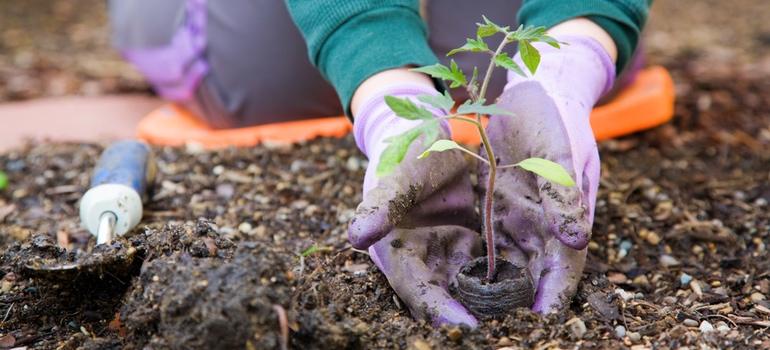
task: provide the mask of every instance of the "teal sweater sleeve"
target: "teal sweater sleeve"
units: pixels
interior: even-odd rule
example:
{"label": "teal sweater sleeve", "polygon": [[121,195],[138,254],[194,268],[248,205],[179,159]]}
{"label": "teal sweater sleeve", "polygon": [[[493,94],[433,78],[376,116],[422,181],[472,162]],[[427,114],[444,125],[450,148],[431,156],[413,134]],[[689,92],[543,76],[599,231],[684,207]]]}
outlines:
{"label": "teal sweater sleeve", "polygon": [[616,73],[620,74],[630,59],[637,46],[642,29],[647,19],[652,0],[525,0],[519,12],[518,17],[519,22],[526,25],[532,25],[550,27],[570,19],[578,17],[585,17],[593,21],[600,26],[613,38],[618,50],[617,68]]}
{"label": "teal sweater sleeve", "polygon": [[426,26],[419,13],[419,4],[416,0],[285,0],[292,17],[306,41],[310,60],[334,87],[348,116],[350,101],[353,94],[359,85],[370,76],[388,69],[407,66],[420,66],[433,64],[439,61],[428,45]]}
{"label": "teal sweater sleeve", "polygon": [[[358,86],[367,78],[381,71],[397,67],[430,65],[439,62],[428,44],[426,27],[419,14],[419,0],[286,0],[289,12],[306,41],[310,60],[334,87],[348,116],[351,97]],[[579,17],[587,17],[599,25],[611,35],[618,49],[617,73],[621,72],[630,58],[638,42],[641,30],[645,23],[652,0],[525,0],[519,12],[519,23],[550,27],[569,19]]]}

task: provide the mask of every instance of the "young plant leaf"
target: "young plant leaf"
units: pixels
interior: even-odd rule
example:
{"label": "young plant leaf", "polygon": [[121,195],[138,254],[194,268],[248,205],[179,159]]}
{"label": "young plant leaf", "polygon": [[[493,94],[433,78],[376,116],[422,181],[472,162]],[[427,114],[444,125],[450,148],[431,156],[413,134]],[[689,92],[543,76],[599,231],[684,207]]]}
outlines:
{"label": "young plant leaf", "polygon": [[430,147],[418,156],[418,160],[426,157],[432,152],[441,152],[453,149],[459,149],[462,147],[454,141],[449,140],[441,139],[443,140],[438,140],[433,143]]}
{"label": "young plant leaf", "polygon": [[519,48],[520,57],[526,66],[532,74],[535,74],[541,60],[541,56],[539,52],[530,42],[525,40],[526,41],[520,41],[518,46]]}
{"label": "young plant leaf", "polygon": [[1,190],[5,189],[8,185],[8,178],[6,174],[2,171],[0,171],[0,190]]}
{"label": "young plant leaf", "polygon": [[443,95],[421,95],[417,96],[417,99],[422,102],[430,105],[434,107],[448,111],[452,109],[455,103],[448,91],[445,91]]}
{"label": "young plant leaf", "polygon": [[409,149],[410,145],[420,136],[423,135],[423,144],[432,144],[438,138],[439,130],[439,124],[437,120],[433,119],[425,121],[416,127],[398,135],[385,140],[389,144],[382,153],[376,171],[376,176],[381,177],[389,174],[401,163]]}
{"label": "young plant leaf", "polygon": [[459,52],[489,52],[490,50],[488,46],[480,36],[476,39],[472,39],[468,38],[466,40],[467,42],[462,47],[454,49],[448,52],[446,56],[451,56]]}
{"label": "young plant leaf", "polygon": [[471,114],[494,115],[500,115],[515,116],[512,112],[496,105],[496,104],[487,105],[483,105],[483,101],[476,102],[472,102],[468,100],[458,108],[457,113],[460,114]]}
{"label": "young plant leaf", "polygon": [[534,173],[544,178],[549,181],[568,187],[571,187],[575,185],[574,181],[566,170],[559,164],[546,159],[533,157],[523,160],[515,165]]}
{"label": "young plant leaf", "polygon": [[427,74],[432,77],[450,82],[450,87],[455,88],[466,84],[466,78],[453,59],[450,63],[450,67],[447,67],[439,63],[432,65],[411,69],[411,71],[419,72]]}
{"label": "young plant leaf", "polygon": [[481,38],[488,37],[493,35],[497,33],[507,33],[510,27],[502,27],[496,24],[489,20],[486,16],[482,16],[485,24],[477,23],[478,28],[477,32],[477,36]]}
{"label": "young plant leaf", "polygon": [[425,108],[418,106],[408,99],[404,98],[399,98],[392,96],[385,96],[385,101],[388,106],[397,116],[410,120],[429,120],[434,118],[433,114]]}
{"label": "young plant leaf", "polygon": [[526,74],[512,58],[510,58],[506,52],[503,52],[496,56],[495,57],[495,65],[510,70],[523,77],[526,77]]}
{"label": "young plant leaf", "polygon": [[302,251],[300,255],[303,257],[307,257],[312,254],[318,251],[319,251],[319,247],[315,244],[311,246],[303,251]]}

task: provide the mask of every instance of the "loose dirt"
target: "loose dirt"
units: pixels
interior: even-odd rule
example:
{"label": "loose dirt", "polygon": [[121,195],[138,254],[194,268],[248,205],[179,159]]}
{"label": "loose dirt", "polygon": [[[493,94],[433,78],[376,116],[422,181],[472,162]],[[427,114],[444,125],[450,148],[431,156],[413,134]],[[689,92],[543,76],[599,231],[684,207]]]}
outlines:
{"label": "loose dirt", "polygon": [[[770,348],[770,203],[770,67],[767,52],[767,21],[758,21],[764,1],[726,2],[708,1],[683,10],[677,1],[660,1],[656,5],[649,45],[652,60],[670,67],[677,85],[676,117],[671,123],[643,133],[601,143],[602,177],[587,267],[575,299],[561,312],[544,318],[521,308],[503,319],[483,321],[478,330],[454,327],[434,328],[422,321],[415,321],[364,252],[352,249],[346,241],[346,227],[360,199],[361,181],[366,162],[351,139],[321,139],[294,146],[265,145],[251,149],[228,149],[209,153],[195,147],[158,149],[159,177],[141,226],[115,244],[116,255],[136,249],[136,265],[120,273],[78,273],[76,282],[36,275],[23,267],[32,262],[75,262],[96,248],[77,220],[77,201],[88,185],[89,173],[103,146],[75,144],[34,144],[0,155],[0,167],[9,174],[11,185],[0,196],[0,348],[23,347],[46,349],[240,348],[255,349],[280,348],[282,329],[288,328],[290,348],[311,349],[483,349],[509,347],[558,348],[677,348],[687,346],[749,349]],[[44,37],[3,26],[0,55],[0,81],[0,101],[66,93],[83,94],[147,89],[112,53],[86,55],[93,48],[106,52],[106,35],[92,28],[103,28],[102,6],[58,5],[51,8],[62,19],[81,56],[48,58],[65,39],[35,46]],[[38,28],[60,27],[58,22],[46,24],[8,10],[0,23],[28,21]],[[734,31],[717,30],[741,24],[747,12],[756,25],[745,25]],[[279,321],[282,308],[289,315],[286,324]],[[719,11],[719,4],[727,4],[731,11]],[[96,64],[78,65],[91,57]],[[36,1],[28,6],[49,8]],[[94,26],[81,25],[94,18]]]}

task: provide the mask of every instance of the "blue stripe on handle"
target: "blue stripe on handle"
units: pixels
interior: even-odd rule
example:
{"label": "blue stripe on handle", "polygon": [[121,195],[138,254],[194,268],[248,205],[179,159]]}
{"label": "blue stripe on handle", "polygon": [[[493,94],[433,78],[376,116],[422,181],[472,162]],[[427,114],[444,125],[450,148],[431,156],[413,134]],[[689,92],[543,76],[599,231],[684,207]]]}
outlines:
{"label": "blue stripe on handle", "polygon": [[111,144],[102,154],[94,170],[91,185],[93,187],[104,184],[119,184],[128,186],[136,190],[140,196],[145,197],[145,193],[151,165],[150,164],[152,156],[150,148],[143,142],[130,140],[128,141],[122,141]]}

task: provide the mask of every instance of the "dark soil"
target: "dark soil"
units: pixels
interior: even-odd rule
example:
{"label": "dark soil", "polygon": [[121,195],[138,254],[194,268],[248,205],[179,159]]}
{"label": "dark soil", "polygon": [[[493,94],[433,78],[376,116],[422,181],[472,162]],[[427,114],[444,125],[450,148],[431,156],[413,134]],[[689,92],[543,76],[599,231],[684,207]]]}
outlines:
{"label": "dark soil", "polygon": [[[282,330],[288,328],[291,348],[324,349],[360,348],[479,349],[507,347],[560,348],[770,348],[770,209],[770,66],[767,54],[767,22],[757,11],[767,9],[763,1],[721,2],[708,0],[685,8],[677,1],[657,1],[657,29],[649,33],[651,58],[673,70],[678,96],[675,120],[659,128],[601,144],[602,178],[587,268],[575,299],[561,312],[544,318],[521,308],[501,320],[485,320],[477,330],[452,327],[434,329],[427,322],[414,320],[363,251],[353,250],[346,241],[346,227],[359,201],[365,161],[351,139],[322,139],[291,147],[273,145],[207,152],[194,148],[158,148],[159,179],[141,225],[102,256],[119,258],[134,248],[137,265],[115,275],[117,265],[91,259],[83,252],[102,253],[79,223],[76,203],[86,188],[101,145],[37,144],[0,155],[0,167],[9,174],[11,186],[0,193],[0,348],[23,347],[47,349],[236,348],[259,349],[280,348]],[[102,1],[84,1],[46,7],[43,1],[0,1],[0,100],[70,93],[97,93],[145,89],[125,66],[106,63],[119,61],[113,53],[107,54],[104,26]],[[84,259],[104,268],[77,274],[75,281],[38,275],[24,267],[31,263],[74,262]],[[56,17],[51,23],[23,15],[42,6],[41,18]],[[52,38],[16,28],[33,27],[56,34]],[[50,58],[65,47],[79,48],[75,52]],[[288,313],[288,322],[280,322],[281,309]],[[90,19],[98,26],[83,26]]]}

